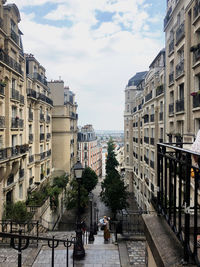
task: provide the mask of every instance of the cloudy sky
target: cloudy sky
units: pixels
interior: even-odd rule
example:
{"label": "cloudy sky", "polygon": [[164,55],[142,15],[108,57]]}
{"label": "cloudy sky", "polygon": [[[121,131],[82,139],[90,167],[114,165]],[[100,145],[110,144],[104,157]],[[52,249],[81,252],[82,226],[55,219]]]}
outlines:
{"label": "cloudy sky", "polygon": [[163,19],[165,14],[165,1],[149,0],[22,0],[8,0],[7,3],[15,3],[19,8],[21,15],[21,21],[19,26],[24,35],[23,36],[24,51],[27,53],[32,53],[36,58],[46,69],[46,75],[48,80],[61,78],[70,88],[76,95],[76,100],[78,104],[79,125],[83,125],[88,123],[92,124],[96,130],[123,130],[124,90],[129,79],[137,72],[147,70],[151,62],[157,54],[164,46]]}

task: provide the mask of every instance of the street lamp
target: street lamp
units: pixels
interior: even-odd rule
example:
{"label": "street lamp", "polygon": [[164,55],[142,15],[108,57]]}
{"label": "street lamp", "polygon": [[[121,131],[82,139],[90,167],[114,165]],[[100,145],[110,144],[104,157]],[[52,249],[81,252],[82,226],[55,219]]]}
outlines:
{"label": "street lamp", "polygon": [[93,193],[90,192],[88,196],[89,196],[90,206],[90,230],[89,237],[89,241],[94,241],[94,234],[93,230],[92,215],[92,205],[93,197]]}
{"label": "street lamp", "polygon": [[95,201],[94,206],[94,226],[93,231],[94,229],[94,235],[97,235],[98,228],[97,223],[97,205]]}
{"label": "street lamp", "polygon": [[74,166],[74,174],[76,179],[78,183],[78,209],[76,227],[76,241],[74,245],[73,257],[76,259],[80,259],[84,257],[85,255],[85,251],[83,246],[82,237],[81,223],[80,216],[80,186],[82,179],[83,168],[82,164],[78,161]]}

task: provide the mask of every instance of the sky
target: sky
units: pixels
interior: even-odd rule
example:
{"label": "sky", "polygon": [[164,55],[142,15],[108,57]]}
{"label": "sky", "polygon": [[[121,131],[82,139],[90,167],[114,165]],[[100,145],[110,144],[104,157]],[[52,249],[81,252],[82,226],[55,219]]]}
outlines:
{"label": "sky", "polygon": [[75,93],[78,106],[77,112],[79,116],[78,125],[92,124],[95,130],[123,130],[124,96],[124,90],[130,78],[137,72],[148,70],[149,66],[158,53],[164,46],[163,21],[165,14],[165,1],[149,0],[22,0],[8,0],[7,3],[15,3],[19,9],[21,16],[21,20],[19,27],[23,34],[23,42],[24,52],[33,54],[35,57],[46,70],[46,75],[48,80],[58,80],[60,77],[71,90]]}

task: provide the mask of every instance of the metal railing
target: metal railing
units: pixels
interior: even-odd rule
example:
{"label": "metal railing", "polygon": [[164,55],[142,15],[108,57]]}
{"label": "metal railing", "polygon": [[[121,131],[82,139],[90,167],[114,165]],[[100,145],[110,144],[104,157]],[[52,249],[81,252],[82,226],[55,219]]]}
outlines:
{"label": "metal railing", "polygon": [[149,144],[149,137],[144,136],[144,142],[148,144]]}
{"label": "metal railing", "polygon": [[0,128],[5,128],[5,116],[0,116]]}
{"label": "metal railing", "polygon": [[[199,185],[200,177],[200,155],[194,152],[178,147],[175,143],[174,145],[162,144],[157,144],[157,188],[157,199],[153,199],[152,203],[154,203],[155,207],[159,214],[162,214],[182,244],[184,249],[184,261],[187,262],[192,258],[195,263],[200,267],[200,262],[198,250],[200,248],[197,244],[197,239],[200,232],[199,228],[200,224],[200,212],[198,200]],[[191,171],[193,171],[194,178],[191,178]],[[197,164],[193,164],[193,158],[196,163]]]}
{"label": "metal railing", "polygon": [[15,31],[11,29],[11,37],[14,42],[18,45],[19,45],[19,37],[15,32]]}
{"label": "metal railing", "polygon": [[179,26],[176,31],[176,46],[178,44],[185,35],[185,31],[184,27],[185,25],[183,21]]}
{"label": "metal railing", "polygon": [[169,85],[173,83],[174,81],[174,71],[172,71],[169,75]]}
{"label": "metal railing", "polygon": [[29,163],[32,163],[34,160],[34,155],[30,155],[29,158]]}
{"label": "metal railing", "polygon": [[152,99],[152,90],[150,93],[145,96],[145,102],[150,101],[148,100]]}
{"label": "metal railing", "polygon": [[164,87],[165,86],[161,85],[157,87],[156,90],[156,96],[157,96],[161,95],[164,91]]}
{"label": "metal railing", "polygon": [[[70,247],[75,244],[76,240],[76,237],[71,236],[71,238],[66,240],[62,239],[58,239],[53,236],[52,238],[48,237],[42,237],[30,235],[23,235],[21,230],[20,229],[18,234],[0,232],[0,237],[10,239],[10,246],[14,249],[18,251],[18,267],[22,267],[22,251],[28,248],[31,241],[37,241],[35,242],[41,241],[47,244],[50,249],[51,247],[51,267],[54,267],[55,261],[55,248],[57,248],[61,243],[66,249],[66,266],[68,267],[69,265],[69,247]],[[74,257],[72,257],[73,259],[73,267],[74,265]]]}
{"label": "metal railing", "polygon": [[179,99],[181,100],[176,100],[176,112],[179,112],[184,111],[184,99]]}
{"label": "metal railing", "polygon": [[0,61],[1,61],[7,65],[11,68],[13,69],[23,76],[24,73],[23,72],[21,66],[21,64],[20,64],[15,60],[11,57],[5,52],[2,50],[0,50]]}
{"label": "metal railing", "polygon": [[174,39],[170,41],[169,46],[169,54],[171,54],[174,50]]}
{"label": "metal railing", "polygon": [[12,88],[11,97],[11,98],[16,100],[19,101],[20,101],[20,96],[19,91]]}
{"label": "metal railing", "polygon": [[183,74],[184,74],[184,59],[182,59],[176,66],[176,78]]}
{"label": "metal railing", "polygon": [[200,2],[198,1],[196,1],[196,2],[193,9],[193,19],[195,19],[199,16],[200,12]]}

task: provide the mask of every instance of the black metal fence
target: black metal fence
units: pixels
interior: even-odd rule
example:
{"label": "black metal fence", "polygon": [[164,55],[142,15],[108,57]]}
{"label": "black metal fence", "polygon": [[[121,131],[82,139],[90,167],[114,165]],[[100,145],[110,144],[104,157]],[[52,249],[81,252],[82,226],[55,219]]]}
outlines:
{"label": "black metal fence", "polygon": [[[22,235],[22,229],[21,231],[20,229],[18,234],[0,232],[0,237],[3,238],[10,239],[10,246],[14,249],[18,251],[18,265],[16,266],[21,267],[22,265],[22,251],[28,248],[30,243],[30,241],[42,241],[44,246],[45,242],[51,250],[51,267],[53,267],[55,262],[55,248],[57,248],[61,243],[66,249],[66,266],[68,267],[69,265],[69,247],[71,247],[76,242],[75,237],[70,237],[72,238],[64,240],[62,239],[58,239],[53,236],[52,238],[44,237],[32,236],[26,235]],[[73,258],[73,267],[74,265],[74,256]]]}
{"label": "black metal fence", "polygon": [[163,215],[174,232],[184,247],[184,261],[188,262],[192,259],[200,267],[200,262],[198,254],[198,239],[200,239],[200,194],[199,196],[200,190],[200,159],[199,155],[183,148],[166,144],[157,144],[157,179],[158,177],[157,186],[158,186],[157,191],[156,208],[159,213]]}

